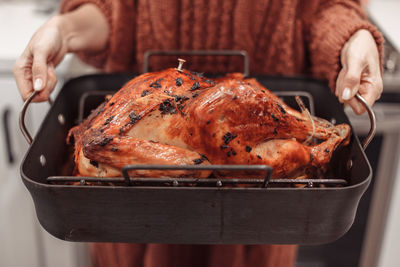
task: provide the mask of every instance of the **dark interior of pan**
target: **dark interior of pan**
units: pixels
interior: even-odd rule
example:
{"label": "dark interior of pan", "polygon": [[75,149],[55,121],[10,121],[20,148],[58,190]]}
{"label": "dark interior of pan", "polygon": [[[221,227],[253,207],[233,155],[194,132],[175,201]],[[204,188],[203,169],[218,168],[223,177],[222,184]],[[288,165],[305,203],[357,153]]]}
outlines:
{"label": "dark interior of pan", "polygon": [[[115,91],[134,76],[128,74],[104,74],[79,77],[66,83],[48,113],[21,165],[21,176],[33,199],[38,219],[43,227],[51,234],[61,239],[71,241],[104,242],[220,244],[268,244],[277,243],[318,244],[331,242],[345,234],[352,225],[360,198],[368,186],[373,172],[357,138],[353,135],[349,146],[339,149],[331,162],[331,177],[347,180],[347,186],[305,188],[283,187],[251,188],[233,187],[188,187],[134,186],[117,185],[111,186],[66,185],[50,184],[45,180],[49,177],[66,177],[71,176],[72,148],[66,145],[66,137],[69,129],[78,122],[79,112],[79,99],[89,91]],[[271,77],[255,77],[269,89],[275,91],[306,91],[314,97],[315,114],[329,120],[333,119],[338,123],[349,122],[335,96],[331,93],[325,83],[305,78]],[[351,169],[347,170],[346,163],[350,158],[353,162]],[[101,97],[92,103],[103,101]],[[94,107],[87,106],[85,112]]]}

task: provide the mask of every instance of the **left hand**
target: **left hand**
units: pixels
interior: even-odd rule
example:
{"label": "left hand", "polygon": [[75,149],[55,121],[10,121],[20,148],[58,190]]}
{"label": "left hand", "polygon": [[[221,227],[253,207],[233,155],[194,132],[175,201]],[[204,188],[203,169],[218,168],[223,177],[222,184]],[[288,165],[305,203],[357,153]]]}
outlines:
{"label": "left hand", "polygon": [[356,114],[361,114],[366,111],[364,107],[354,96],[359,93],[371,107],[377,99],[379,99],[383,90],[383,85],[378,50],[374,39],[369,31],[362,29],[353,34],[350,39],[346,42],[341,51],[341,60],[342,68],[339,73],[336,83],[336,89],[335,93],[341,103],[348,104]]}

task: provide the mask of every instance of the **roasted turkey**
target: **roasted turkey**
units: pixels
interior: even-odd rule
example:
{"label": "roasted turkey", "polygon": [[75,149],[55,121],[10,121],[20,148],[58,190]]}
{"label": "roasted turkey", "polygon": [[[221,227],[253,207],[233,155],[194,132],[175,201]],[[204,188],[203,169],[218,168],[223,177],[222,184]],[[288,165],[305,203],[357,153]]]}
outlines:
{"label": "roasted turkey", "polygon": [[[310,115],[299,100],[301,112],[292,109],[276,96],[265,88],[254,79],[245,79],[239,74],[232,74],[220,79],[211,80],[198,73],[170,68],[163,71],[143,74],[133,79],[94,111],[85,121],[70,130],[68,141],[74,140],[74,156],[77,175],[86,176],[111,177],[121,176],[121,167],[130,164],[167,164],[171,165],[222,164],[265,164],[273,167],[272,178],[292,178],[308,173],[312,170],[325,170],[336,148],[349,142],[350,128],[347,124],[334,125],[327,121]],[[205,177],[210,176],[210,172],[170,171],[167,176],[180,177],[190,176]],[[153,171],[131,171],[130,176],[153,177],[165,177],[165,172]],[[213,174],[217,176],[227,175],[227,173]]]}

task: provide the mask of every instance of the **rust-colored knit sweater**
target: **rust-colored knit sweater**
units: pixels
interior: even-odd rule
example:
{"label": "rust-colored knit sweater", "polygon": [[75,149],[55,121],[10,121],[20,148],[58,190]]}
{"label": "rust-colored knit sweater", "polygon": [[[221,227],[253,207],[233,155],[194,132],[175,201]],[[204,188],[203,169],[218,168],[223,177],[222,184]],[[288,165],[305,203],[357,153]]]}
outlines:
{"label": "rust-colored knit sweater", "polygon": [[[345,0],[212,0],[144,0],[128,1],[106,0],[63,0],[60,12],[66,12],[74,9],[84,3],[95,3],[106,16],[111,26],[111,35],[106,51],[96,54],[80,53],[81,59],[108,72],[128,71],[139,72],[143,63],[144,53],[148,50],[176,50],[227,49],[246,50],[250,57],[251,74],[293,75],[303,74],[329,81],[330,85],[333,89],[340,67],[340,52],[342,47],[352,34],[360,29],[369,29],[376,41],[382,58],[383,37],[367,20],[357,1]],[[96,266],[119,267],[135,266],[154,267],[197,266],[262,267],[292,267],[295,261],[297,248],[293,245],[259,245],[255,246],[227,245],[198,246],[186,245],[132,244],[93,244],[93,260]],[[206,71],[223,72],[241,71],[241,60],[234,58],[191,58],[185,66],[193,70],[202,72]],[[164,58],[151,58],[152,69],[162,69],[176,65],[176,59],[172,62]]]}
{"label": "rust-colored knit sweater", "polygon": [[[127,71],[139,72],[143,63],[143,54],[148,50],[188,50],[211,49],[229,49],[246,50],[250,57],[251,74],[293,75],[304,74],[328,81],[333,88],[340,68],[340,50],[352,34],[360,29],[368,29],[375,38],[381,55],[383,39],[377,29],[368,22],[365,15],[357,1],[343,0],[236,0],[229,1],[211,0],[139,0],[135,1],[99,0],[63,0],[60,12],[70,11],[83,3],[93,3],[99,6],[106,16],[111,26],[111,35],[107,50],[96,55],[86,53],[80,55],[85,61],[108,72]],[[206,58],[192,58],[185,67],[198,71],[230,72],[242,70],[240,58]],[[173,62],[164,58],[151,58],[150,65],[157,70],[176,65],[176,58]]]}

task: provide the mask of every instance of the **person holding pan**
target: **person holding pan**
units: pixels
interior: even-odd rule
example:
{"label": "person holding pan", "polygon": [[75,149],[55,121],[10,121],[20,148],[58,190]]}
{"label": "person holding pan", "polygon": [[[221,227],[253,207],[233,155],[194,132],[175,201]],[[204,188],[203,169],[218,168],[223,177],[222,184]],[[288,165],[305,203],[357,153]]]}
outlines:
{"label": "person holding pan", "polygon": [[[33,100],[38,102],[47,100],[57,81],[55,69],[67,53],[75,53],[84,61],[106,72],[138,72],[144,61],[144,53],[149,50],[246,50],[250,58],[250,73],[255,74],[284,75],[306,75],[327,81],[340,102],[349,105],[358,115],[366,111],[354,96],[358,93],[372,106],[382,93],[382,60],[383,38],[380,32],[368,21],[359,1],[345,0],[237,0],[233,1],[199,0],[143,0],[133,1],[91,0],[65,0],[61,2],[60,13],[49,20],[35,33],[15,65],[14,73],[22,98],[26,99],[34,90],[41,91]],[[91,246],[94,266],[141,266],[150,267],[167,266],[240,266],[287,267],[294,266],[297,250],[297,245],[185,245],[96,243]],[[205,61],[193,58],[190,69],[220,73],[236,71],[242,66],[233,58],[209,58]],[[155,66],[167,66],[167,58],[156,58],[152,61]]]}

